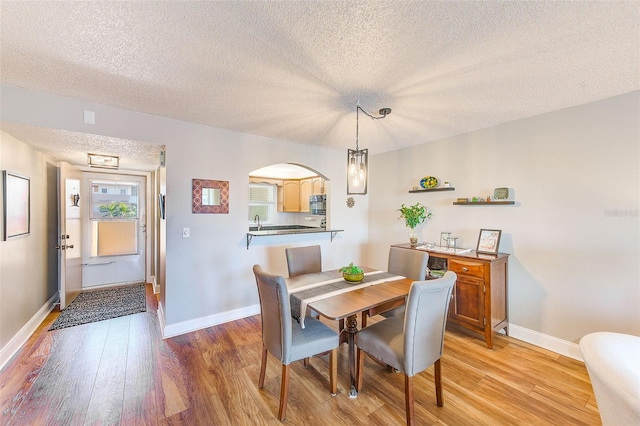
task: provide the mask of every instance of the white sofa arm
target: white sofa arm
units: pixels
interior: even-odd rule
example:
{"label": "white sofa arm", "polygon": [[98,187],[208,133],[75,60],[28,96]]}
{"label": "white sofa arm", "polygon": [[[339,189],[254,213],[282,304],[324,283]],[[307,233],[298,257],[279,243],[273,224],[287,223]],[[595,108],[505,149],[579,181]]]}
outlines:
{"label": "white sofa arm", "polygon": [[593,388],[601,419],[604,426],[640,425],[640,337],[631,335],[607,332],[599,332],[585,335],[580,341],[581,350]]}

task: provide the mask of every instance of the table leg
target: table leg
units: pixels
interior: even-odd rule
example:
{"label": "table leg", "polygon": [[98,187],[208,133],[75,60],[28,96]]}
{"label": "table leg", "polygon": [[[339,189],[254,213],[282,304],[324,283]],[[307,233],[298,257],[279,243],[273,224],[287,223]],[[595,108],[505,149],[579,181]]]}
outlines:
{"label": "table leg", "polygon": [[356,398],[358,394],[356,387],[356,367],[355,344],[355,336],[358,331],[357,328],[357,316],[355,315],[347,317],[345,330],[347,331],[348,335],[348,361],[349,367],[350,385],[349,398]]}

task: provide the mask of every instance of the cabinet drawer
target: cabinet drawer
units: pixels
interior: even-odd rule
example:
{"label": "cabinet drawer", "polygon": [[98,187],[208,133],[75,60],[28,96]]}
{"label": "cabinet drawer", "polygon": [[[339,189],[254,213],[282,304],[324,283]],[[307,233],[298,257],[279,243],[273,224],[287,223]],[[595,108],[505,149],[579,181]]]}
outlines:
{"label": "cabinet drawer", "polygon": [[477,277],[482,278],[484,277],[485,265],[479,262],[466,261],[450,259],[449,262],[448,270],[452,271],[458,274]]}

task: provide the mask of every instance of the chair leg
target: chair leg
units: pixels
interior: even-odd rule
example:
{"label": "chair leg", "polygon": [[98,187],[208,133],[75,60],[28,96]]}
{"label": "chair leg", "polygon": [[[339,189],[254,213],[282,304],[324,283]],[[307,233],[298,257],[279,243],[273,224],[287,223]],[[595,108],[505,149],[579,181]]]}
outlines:
{"label": "chair leg", "polygon": [[405,396],[406,418],[407,426],[414,426],[414,400],[413,377],[409,376],[405,373]]}
{"label": "chair leg", "polygon": [[357,349],[357,360],[356,383],[356,389],[359,393],[361,391],[363,382],[364,365],[365,353],[361,349]]}
{"label": "chair leg", "polygon": [[330,352],[329,357],[330,377],[331,395],[334,396],[337,394],[337,362],[338,354],[337,347]]}
{"label": "chair leg", "polygon": [[286,417],[286,411],[288,398],[289,378],[290,368],[290,364],[284,365],[283,363],[282,368],[281,388],[280,395],[280,400],[278,417],[280,421],[284,421]]}
{"label": "chair leg", "polygon": [[436,393],[437,406],[442,408],[443,404],[442,384],[441,379],[441,360],[439,359],[434,362],[434,374]]}
{"label": "chair leg", "polygon": [[263,343],[262,348],[262,357],[258,385],[261,390],[264,386],[264,382],[266,370],[267,358],[268,352],[266,347]]}

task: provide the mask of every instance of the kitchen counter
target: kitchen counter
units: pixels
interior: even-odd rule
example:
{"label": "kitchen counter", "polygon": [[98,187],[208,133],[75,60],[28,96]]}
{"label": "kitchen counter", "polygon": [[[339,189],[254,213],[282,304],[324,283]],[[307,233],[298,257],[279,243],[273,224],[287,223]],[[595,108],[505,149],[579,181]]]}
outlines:
{"label": "kitchen counter", "polygon": [[340,229],[330,229],[315,227],[310,227],[299,225],[285,225],[281,226],[262,226],[259,231],[257,226],[249,228],[249,232],[247,232],[247,250],[253,237],[286,235],[320,233],[331,233],[331,242],[338,232],[344,232]]}

